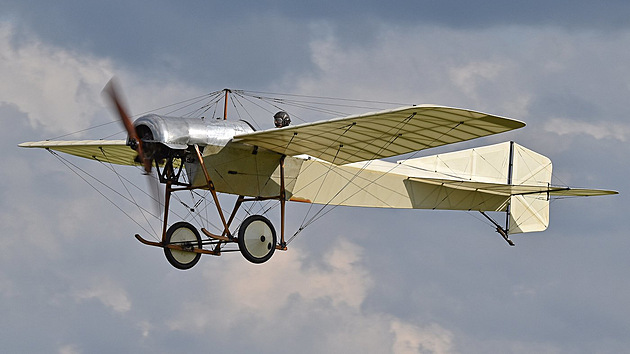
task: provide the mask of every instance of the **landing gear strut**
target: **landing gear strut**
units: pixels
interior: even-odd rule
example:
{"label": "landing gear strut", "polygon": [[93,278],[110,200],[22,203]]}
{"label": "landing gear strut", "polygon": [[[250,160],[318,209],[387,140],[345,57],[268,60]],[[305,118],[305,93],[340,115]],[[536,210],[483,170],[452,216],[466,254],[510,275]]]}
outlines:
{"label": "landing gear strut", "polygon": [[[193,152],[196,156],[206,180],[206,186],[193,186],[179,181],[185,154],[180,153],[167,157],[162,171],[158,170],[158,174],[161,182],[166,184],[165,195],[164,216],[161,242],[154,242],[146,240],[139,235],[135,237],[142,243],[163,248],[166,257],[170,264],[179,269],[184,270],[192,268],[199,260],[202,254],[221,255],[222,253],[236,250],[223,248],[229,244],[238,244],[238,250],[247,260],[253,263],[263,263],[269,260],[277,249],[287,250],[284,235],[286,195],[284,179],[284,164],[285,156],[281,156],[279,161],[280,173],[280,190],[278,195],[269,197],[251,197],[239,196],[228,219],[225,216],[219,202],[217,192],[203,160],[199,147],[195,144]],[[209,238],[202,241],[200,234],[194,226],[186,222],[177,222],[168,228],[168,219],[170,196],[174,191],[205,189],[210,191],[218,212],[223,229],[222,234],[214,234],[202,227],[201,232]],[[250,215],[240,225],[237,238],[229,230],[236,214],[243,202],[250,201],[262,201],[264,200],[279,200],[281,208],[281,216],[280,239],[279,241],[272,223],[265,217],[261,215]],[[181,164],[176,168],[173,162],[176,158],[181,160]]]}

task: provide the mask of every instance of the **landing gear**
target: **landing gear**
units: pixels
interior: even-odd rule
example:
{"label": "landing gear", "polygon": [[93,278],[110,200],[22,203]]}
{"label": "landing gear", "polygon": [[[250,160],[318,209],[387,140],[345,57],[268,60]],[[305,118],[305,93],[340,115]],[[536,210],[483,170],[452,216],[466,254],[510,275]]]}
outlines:
{"label": "landing gear", "polygon": [[249,261],[253,263],[263,263],[270,259],[276,249],[277,239],[275,230],[272,224],[268,219],[261,215],[251,215],[244,220],[240,227],[238,234],[238,243],[241,254]]}
{"label": "landing gear", "polygon": [[[257,264],[269,261],[276,249],[287,251],[284,237],[285,225],[285,208],[287,197],[285,189],[284,162],[285,156],[280,157],[278,164],[280,170],[279,187],[279,194],[267,196],[247,197],[241,194],[237,199],[231,214],[227,218],[221,207],[214,184],[211,179],[198,146],[194,145],[190,151],[179,151],[171,150],[170,154],[165,157],[160,171],[160,164],[156,163],[156,167],[160,182],[165,184],[164,212],[161,242],[148,241],[136,233],[135,237],[144,244],[163,248],[168,262],[176,268],[184,270],[192,268],[199,260],[202,254],[207,254],[217,256],[227,252],[239,252],[249,261]],[[214,234],[201,227],[201,232],[209,238],[203,240],[195,227],[187,222],[178,222],[168,227],[168,219],[171,194],[178,191],[189,191],[197,189],[205,189],[209,190],[221,221],[219,227],[220,233]],[[230,228],[238,210],[244,202],[262,201],[277,200],[280,204],[280,236],[276,236],[276,231],[269,219],[261,215],[251,215],[242,222],[236,237],[231,233]],[[196,159],[206,179],[206,185],[193,185],[179,180],[183,164],[196,154]]]}
{"label": "landing gear", "polygon": [[[168,262],[177,269],[186,270],[195,266],[200,259],[202,254],[219,255],[223,252],[238,251],[250,262],[258,264],[268,261],[277,249],[286,250],[286,247],[281,247],[278,243],[275,229],[270,221],[262,215],[251,215],[242,222],[238,232],[238,238],[213,234],[202,228],[203,233],[211,239],[202,241],[200,234],[194,226],[186,222],[178,222],[169,227],[164,236],[164,241],[160,243],[143,239],[140,235],[136,235],[137,239],[145,244],[163,248]],[[238,249],[222,248],[230,244],[238,244]],[[203,248],[211,245],[213,249]]]}
{"label": "landing gear", "polygon": [[[171,226],[166,233],[164,244],[164,252],[166,257],[170,264],[179,269],[184,270],[190,269],[198,262],[201,257],[201,253],[195,253],[194,250],[202,248],[202,243],[200,235],[194,226],[186,222],[178,222]],[[174,246],[178,248],[171,248],[167,246]]]}

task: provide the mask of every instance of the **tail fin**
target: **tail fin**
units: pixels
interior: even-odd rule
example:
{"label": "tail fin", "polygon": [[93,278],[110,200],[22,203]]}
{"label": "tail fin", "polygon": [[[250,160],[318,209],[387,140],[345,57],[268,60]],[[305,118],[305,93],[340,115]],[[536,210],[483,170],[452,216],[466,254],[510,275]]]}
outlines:
{"label": "tail fin", "polygon": [[492,211],[507,211],[508,215],[506,231],[510,234],[545,230],[549,223],[549,188],[552,172],[552,163],[548,158],[513,142],[506,142],[498,144],[402,161],[398,163],[417,168],[419,172],[417,176],[410,176],[409,180],[426,185],[438,186],[445,191],[433,193],[438,203],[420,193],[421,199],[426,205],[416,202],[413,193],[411,195],[414,208],[423,208]]}
{"label": "tail fin", "polygon": [[509,234],[543,231],[549,226],[549,204],[551,196],[592,196],[618,194],[616,191],[551,186],[552,170],[552,163],[550,159],[538,153],[512,142],[498,144],[448,153],[400,161],[402,165],[413,167],[417,172],[406,181],[413,207],[421,209],[475,210],[484,213],[488,211],[507,212],[506,225],[501,227],[496,221],[490,219],[506,239]]}
{"label": "tail fin", "polygon": [[[509,217],[507,226],[508,234],[543,231],[546,230],[549,224],[549,201],[550,197],[549,193],[541,192],[543,193],[537,193],[514,195],[510,197],[509,205],[507,209]],[[516,186],[526,185],[533,186],[550,187],[552,174],[552,163],[550,159],[542,155],[510,141],[510,167],[508,177],[508,184]]]}

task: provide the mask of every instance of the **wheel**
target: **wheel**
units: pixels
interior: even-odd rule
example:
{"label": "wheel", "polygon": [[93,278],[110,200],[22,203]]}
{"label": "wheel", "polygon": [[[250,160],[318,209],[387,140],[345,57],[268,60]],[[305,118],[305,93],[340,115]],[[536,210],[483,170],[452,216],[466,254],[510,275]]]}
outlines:
{"label": "wheel", "polygon": [[[170,227],[166,232],[165,245],[179,245],[185,248],[185,249],[202,248],[201,238],[195,227],[189,223],[185,222],[177,222]],[[201,253],[196,253],[189,251],[182,251],[164,247],[164,252],[166,257],[170,264],[179,269],[184,270],[192,268],[197,263],[201,257]]]}
{"label": "wheel", "polygon": [[238,243],[240,251],[245,258],[252,263],[263,263],[270,259],[274,252],[277,241],[275,229],[270,221],[262,215],[251,215],[244,220],[241,225],[238,234]]}

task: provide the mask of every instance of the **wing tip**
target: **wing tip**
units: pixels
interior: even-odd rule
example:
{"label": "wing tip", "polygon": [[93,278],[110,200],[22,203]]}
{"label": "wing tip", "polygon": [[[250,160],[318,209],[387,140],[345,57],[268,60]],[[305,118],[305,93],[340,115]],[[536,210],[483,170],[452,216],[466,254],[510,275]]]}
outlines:
{"label": "wing tip", "polygon": [[518,129],[525,127],[526,123],[522,121],[510,118],[493,115],[487,115],[481,119],[487,122],[493,124],[505,127],[511,130]]}
{"label": "wing tip", "polygon": [[41,148],[46,147],[49,145],[49,141],[30,141],[28,142],[23,142],[18,144],[17,146],[23,148]]}

